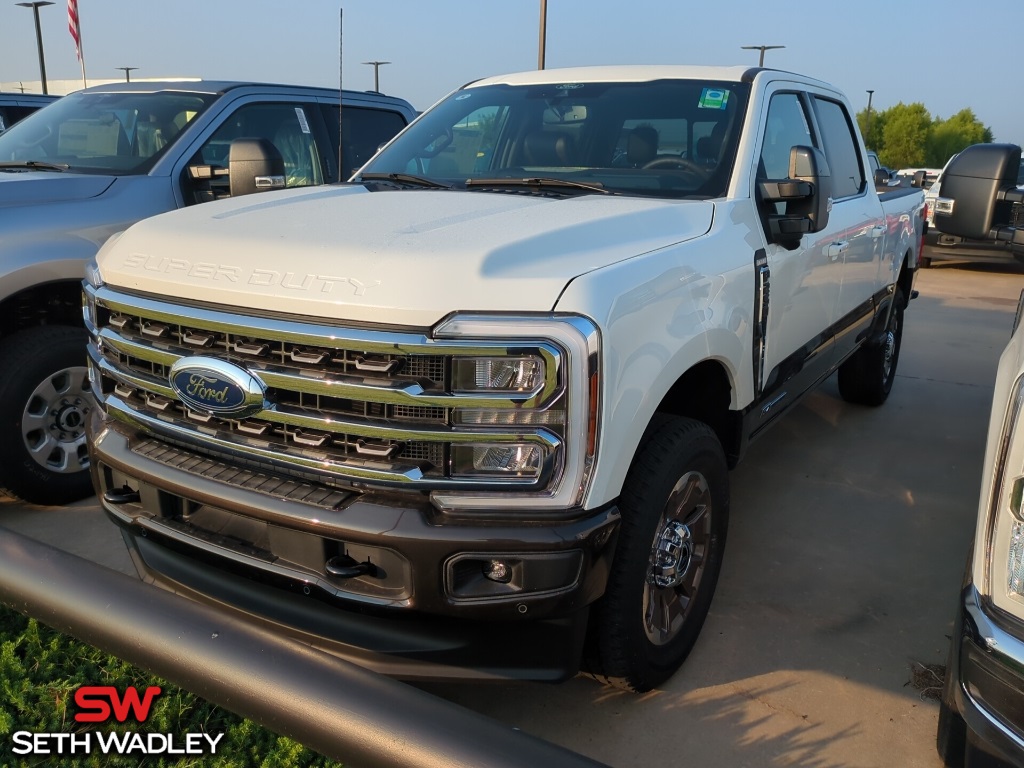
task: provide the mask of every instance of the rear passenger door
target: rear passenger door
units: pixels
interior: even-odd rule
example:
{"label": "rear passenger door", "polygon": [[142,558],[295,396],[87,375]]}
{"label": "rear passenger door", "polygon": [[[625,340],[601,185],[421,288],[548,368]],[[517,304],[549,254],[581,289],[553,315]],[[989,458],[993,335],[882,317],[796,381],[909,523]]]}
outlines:
{"label": "rear passenger door", "polygon": [[872,320],[876,292],[891,281],[881,275],[882,253],[885,238],[884,215],[867,170],[862,163],[862,156],[850,113],[839,99],[813,93],[811,99],[831,174],[833,204],[828,229],[834,235],[828,246],[831,256],[842,263],[842,274],[835,319],[835,331],[837,359],[842,360],[856,345],[858,336]]}

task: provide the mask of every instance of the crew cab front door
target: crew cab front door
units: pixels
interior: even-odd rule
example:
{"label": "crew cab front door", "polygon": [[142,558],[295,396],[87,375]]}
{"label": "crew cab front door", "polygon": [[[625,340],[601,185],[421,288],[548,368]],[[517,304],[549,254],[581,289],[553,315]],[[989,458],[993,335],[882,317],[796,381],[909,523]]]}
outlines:
{"label": "crew cab front door", "polygon": [[[843,251],[838,242],[837,226],[830,215],[829,224],[821,231],[804,235],[794,249],[771,242],[768,232],[764,232],[769,290],[763,289],[762,301],[767,308],[766,334],[763,339],[763,361],[755,386],[760,395],[756,430],[776,416],[830,370],[834,362],[832,327],[835,320],[842,281]],[[809,146],[824,150],[806,93],[786,89],[781,85],[770,95],[766,117],[762,125],[754,191],[762,180],[788,178],[791,149],[795,146]],[[770,203],[759,201],[760,206],[775,206],[775,213],[785,213],[786,202]]]}

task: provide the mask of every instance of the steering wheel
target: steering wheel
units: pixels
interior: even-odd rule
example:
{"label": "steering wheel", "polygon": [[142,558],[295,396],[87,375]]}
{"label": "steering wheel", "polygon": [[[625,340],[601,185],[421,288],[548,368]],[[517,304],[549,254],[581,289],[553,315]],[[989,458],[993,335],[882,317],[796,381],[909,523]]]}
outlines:
{"label": "steering wheel", "polygon": [[669,169],[674,169],[686,171],[698,176],[703,180],[707,179],[708,175],[708,170],[690,160],[684,158],[671,156],[661,156],[650,161],[642,166],[643,169],[656,169],[660,168]]}

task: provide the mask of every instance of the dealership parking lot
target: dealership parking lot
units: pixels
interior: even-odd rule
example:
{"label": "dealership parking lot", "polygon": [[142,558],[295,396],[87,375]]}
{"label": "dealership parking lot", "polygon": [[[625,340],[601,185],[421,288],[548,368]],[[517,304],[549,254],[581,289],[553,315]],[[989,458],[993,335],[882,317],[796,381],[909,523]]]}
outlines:
{"label": "dealership parking lot", "polygon": [[[918,276],[919,297],[907,312],[898,379],[888,403],[878,410],[843,403],[832,378],[754,446],[733,476],[731,527],[722,577],[707,625],[687,664],[664,689],[641,696],[612,691],[583,678],[556,687],[527,684],[428,686],[430,691],[614,766],[640,766],[660,762],[675,766],[939,766],[933,741],[938,710],[926,666],[944,663],[960,579],[974,523],[992,387],[998,356],[1007,339],[1024,276],[1018,269],[970,269],[946,262]],[[0,498],[0,524],[123,570],[132,570],[120,538],[92,500],[61,508],[32,508]]]}

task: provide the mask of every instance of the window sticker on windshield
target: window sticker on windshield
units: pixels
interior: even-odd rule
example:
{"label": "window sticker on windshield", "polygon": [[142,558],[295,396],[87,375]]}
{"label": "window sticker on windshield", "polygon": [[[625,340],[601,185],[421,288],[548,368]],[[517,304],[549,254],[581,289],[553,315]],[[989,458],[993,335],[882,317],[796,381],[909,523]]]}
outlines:
{"label": "window sticker on windshield", "polygon": [[310,134],[310,128],[305,114],[303,108],[299,107],[295,107],[295,111],[302,133],[306,134]]}
{"label": "window sticker on windshield", "polygon": [[729,96],[729,91],[721,89],[709,88],[704,88],[698,104],[698,108],[707,109],[726,110]]}

